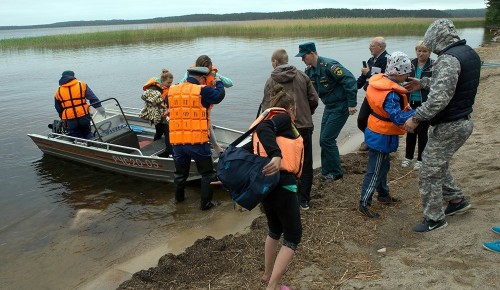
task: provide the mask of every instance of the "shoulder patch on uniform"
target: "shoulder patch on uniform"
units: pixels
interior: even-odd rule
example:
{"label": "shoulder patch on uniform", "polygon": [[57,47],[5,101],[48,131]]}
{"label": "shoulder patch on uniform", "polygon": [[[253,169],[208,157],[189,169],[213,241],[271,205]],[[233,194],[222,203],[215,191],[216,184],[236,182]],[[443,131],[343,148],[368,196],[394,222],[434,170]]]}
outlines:
{"label": "shoulder patch on uniform", "polygon": [[331,68],[331,72],[335,75],[338,76],[342,76],[343,73],[342,68],[339,67],[335,65],[334,64]]}

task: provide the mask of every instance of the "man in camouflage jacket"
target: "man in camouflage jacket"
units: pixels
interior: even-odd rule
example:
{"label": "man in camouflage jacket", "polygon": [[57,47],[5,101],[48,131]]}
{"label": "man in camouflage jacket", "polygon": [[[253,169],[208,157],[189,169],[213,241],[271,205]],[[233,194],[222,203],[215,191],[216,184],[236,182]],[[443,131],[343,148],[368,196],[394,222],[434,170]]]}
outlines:
{"label": "man in camouflage jacket", "polygon": [[[405,87],[410,90],[421,88],[429,89],[428,100],[416,109],[414,116],[405,123],[405,127],[408,132],[413,132],[420,121],[428,121],[432,125],[429,129],[429,139],[423,154],[422,166],[420,170],[419,189],[422,198],[424,221],[411,229],[416,232],[426,232],[441,228],[446,226],[445,216],[464,213],[471,206],[465,198],[461,189],[456,185],[449,169],[449,163],[454,153],[462,146],[472,133],[473,123],[470,118],[480,77],[481,62],[479,57],[475,51],[459,38],[453,23],[446,19],[439,19],[430,25],[424,37],[424,45],[439,56],[434,63],[433,75],[430,79],[425,77],[420,81],[412,78]],[[442,202],[447,202],[447,206],[443,211]]]}

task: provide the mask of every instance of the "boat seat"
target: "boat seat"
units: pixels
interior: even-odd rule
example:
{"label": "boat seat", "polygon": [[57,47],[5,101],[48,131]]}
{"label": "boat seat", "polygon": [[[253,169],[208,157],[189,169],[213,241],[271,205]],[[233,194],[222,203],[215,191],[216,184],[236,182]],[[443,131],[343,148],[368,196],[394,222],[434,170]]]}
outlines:
{"label": "boat seat", "polygon": [[136,133],[132,131],[126,131],[111,140],[109,140],[109,143],[117,145],[120,145],[135,148],[140,149],[138,138]]}
{"label": "boat seat", "polygon": [[164,152],[166,147],[165,142],[166,141],[162,138],[156,140],[145,146],[141,148],[143,155],[147,156],[158,155]]}

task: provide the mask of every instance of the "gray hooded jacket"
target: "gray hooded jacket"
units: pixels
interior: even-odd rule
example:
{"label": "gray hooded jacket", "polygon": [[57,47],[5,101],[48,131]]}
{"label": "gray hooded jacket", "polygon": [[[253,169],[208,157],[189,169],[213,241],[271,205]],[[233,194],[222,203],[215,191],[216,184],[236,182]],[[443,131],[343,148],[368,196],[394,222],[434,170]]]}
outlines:
{"label": "gray hooded jacket", "polygon": [[460,62],[456,57],[446,53],[441,54],[445,49],[461,41],[451,20],[445,19],[438,19],[429,26],[424,36],[424,45],[430,49],[434,53],[439,56],[434,63],[433,68],[433,74],[431,78],[424,77],[421,81],[421,87],[425,89],[429,89],[428,100],[416,109],[414,118],[418,120],[430,120],[447,107],[456,92],[458,81],[462,70]]}

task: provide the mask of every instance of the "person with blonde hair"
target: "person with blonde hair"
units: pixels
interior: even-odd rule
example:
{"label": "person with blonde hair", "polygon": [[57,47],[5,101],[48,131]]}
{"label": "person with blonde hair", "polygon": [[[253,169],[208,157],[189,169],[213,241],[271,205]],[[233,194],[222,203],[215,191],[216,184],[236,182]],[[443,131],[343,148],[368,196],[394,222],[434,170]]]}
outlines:
{"label": "person with blonde hair", "polygon": [[141,97],[145,103],[143,109],[141,110],[140,117],[146,120],[149,120],[152,125],[154,124],[156,132],[153,139],[157,140],[165,136],[166,151],[166,155],[170,155],[172,152],[172,148],[169,139],[169,130],[167,116],[166,116],[168,104],[166,98],[169,89],[173,81],[173,75],[169,70],[164,68],[159,77],[151,77],[143,86],[143,93]]}
{"label": "person with blonde hair", "polygon": [[[417,160],[414,165],[413,170],[419,170],[422,162],[422,154],[428,139],[427,132],[429,126],[428,122],[421,122],[416,132],[412,133],[408,132],[406,136],[406,144],[405,157],[400,164],[404,168],[409,166],[413,159],[416,146],[418,140],[418,147]],[[416,46],[415,50],[417,57],[412,60],[413,69],[409,76],[420,79],[423,77],[432,77],[432,67],[433,61],[430,57],[431,52],[423,43],[423,41],[419,41]],[[422,105],[422,103],[426,101],[429,90],[422,88],[408,94],[410,107],[414,109]]]}

